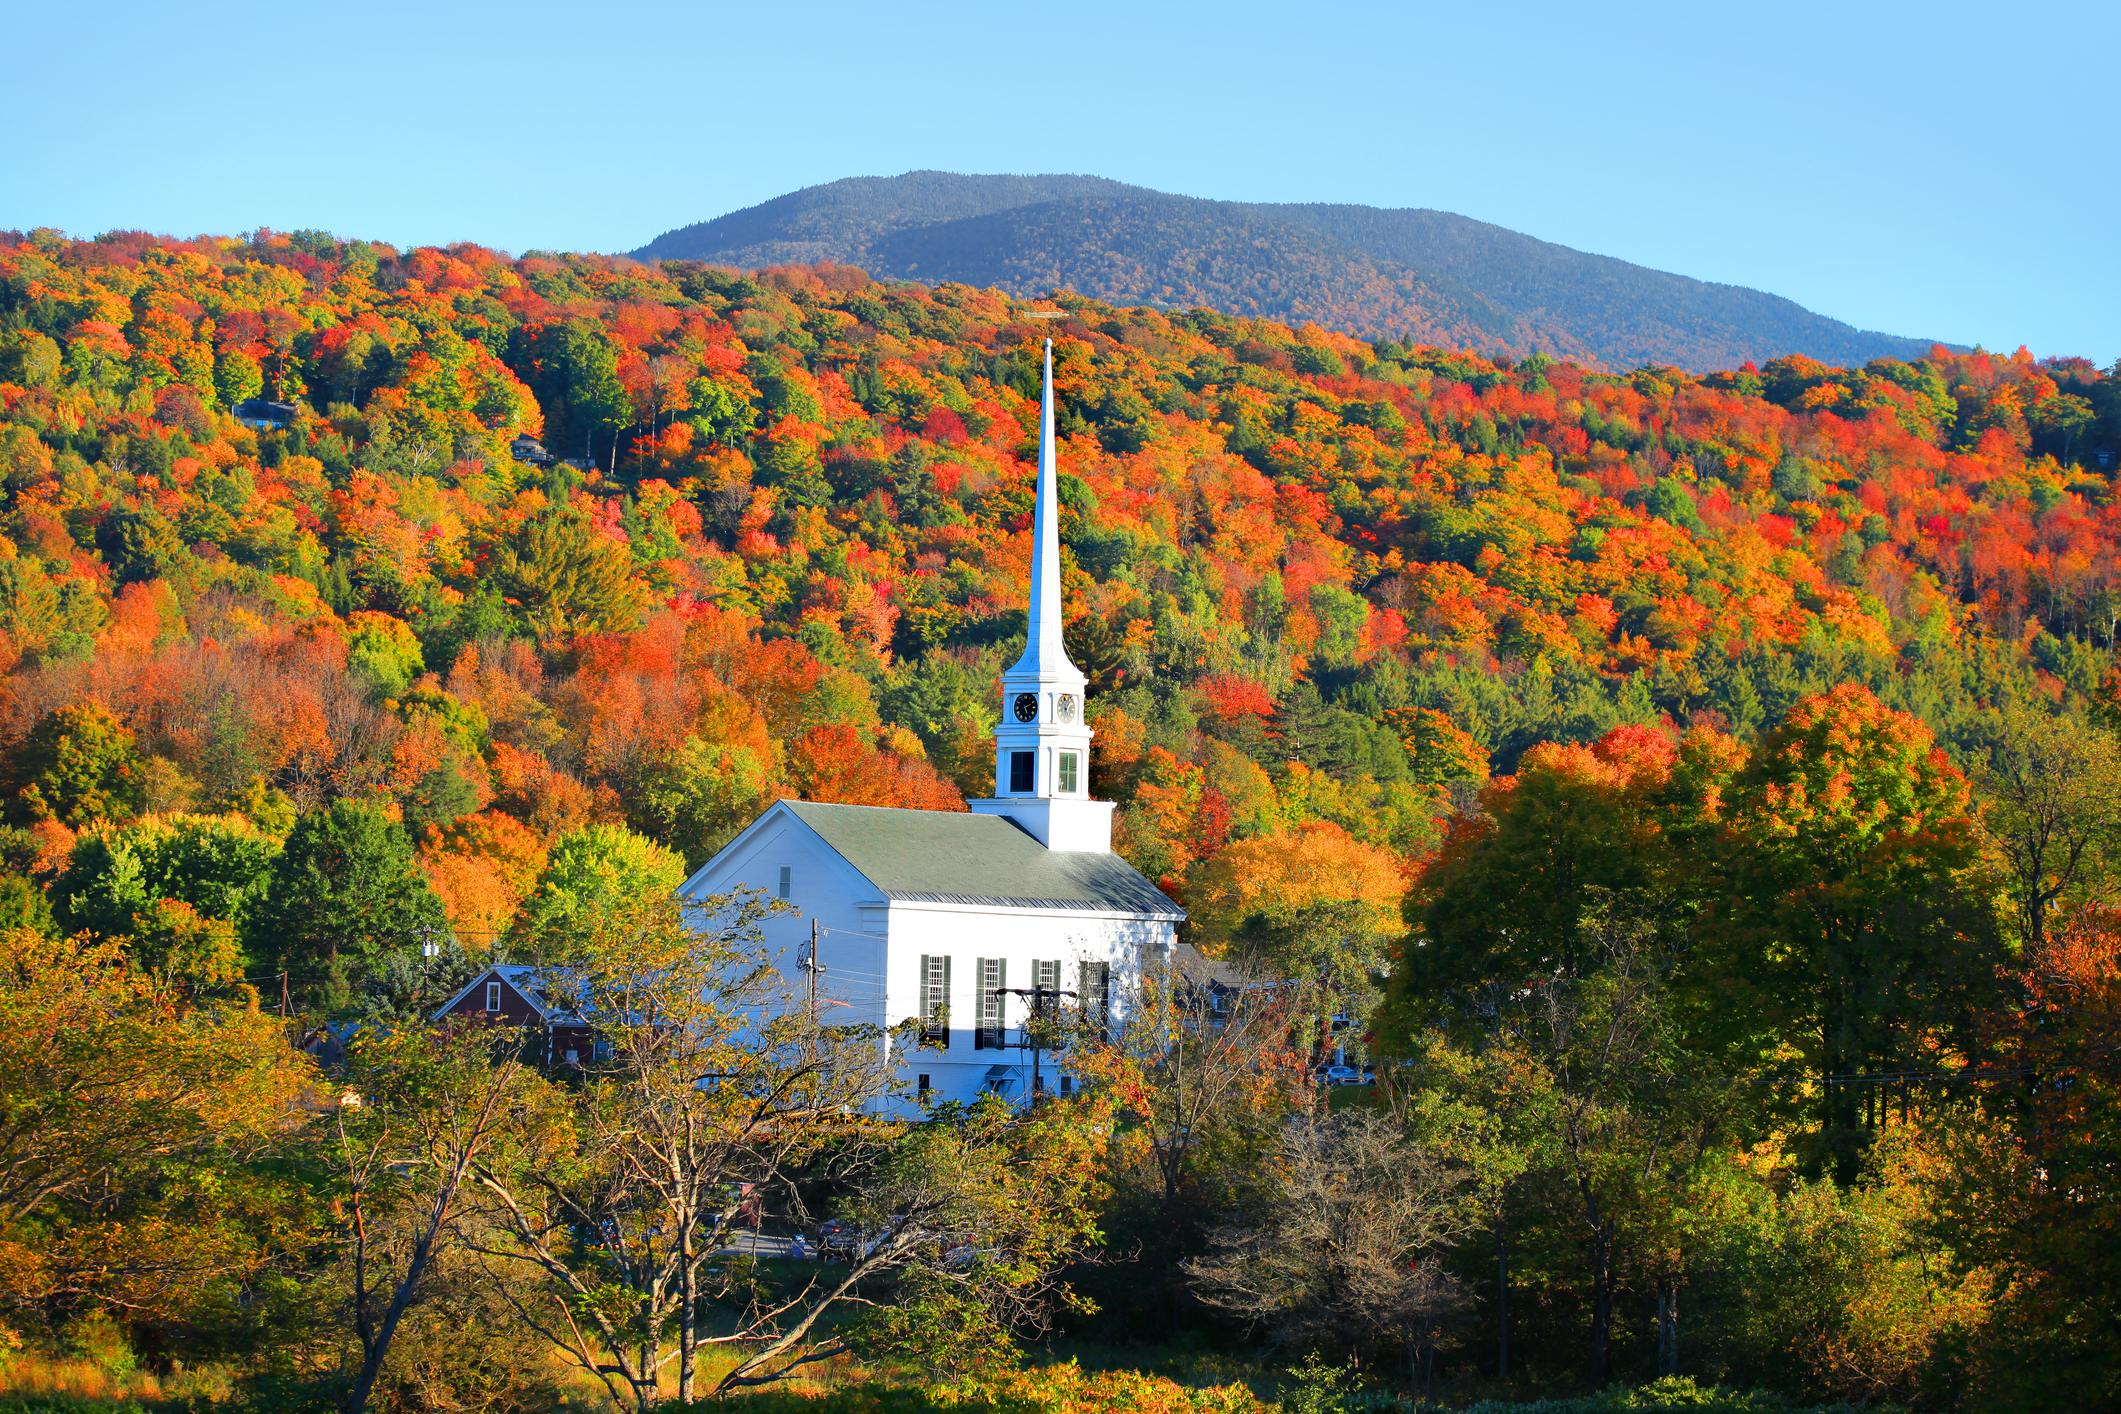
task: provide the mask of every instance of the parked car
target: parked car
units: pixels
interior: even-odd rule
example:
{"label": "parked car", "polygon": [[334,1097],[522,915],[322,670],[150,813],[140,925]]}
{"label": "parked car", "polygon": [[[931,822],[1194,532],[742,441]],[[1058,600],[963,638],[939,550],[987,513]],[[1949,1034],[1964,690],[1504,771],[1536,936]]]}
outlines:
{"label": "parked car", "polygon": [[1354,1067],[1343,1065],[1330,1065],[1322,1069],[1320,1073],[1321,1083],[1329,1085],[1354,1085],[1363,1083],[1362,1073]]}
{"label": "parked car", "polygon": [[819,1225],[816,1232],[816,1250],[820,1258],[828,1263],[840,1260],[853,1261],[862,1245],[862,1236],[854,1224],[840,1220],[832,1220]]}

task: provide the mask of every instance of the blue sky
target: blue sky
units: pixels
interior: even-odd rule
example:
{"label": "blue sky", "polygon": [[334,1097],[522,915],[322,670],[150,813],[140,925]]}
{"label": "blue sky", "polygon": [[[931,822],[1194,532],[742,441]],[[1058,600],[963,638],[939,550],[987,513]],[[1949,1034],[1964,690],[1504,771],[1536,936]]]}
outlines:
{"label": "blue sky", "polygon": [[1187,195],[1258,201],[1341,201],[1450,210],[1584,250],[1776,293],[1866,329],[2113,361],[2121,355],[2121,184],[2112,132],[2121,6],[2069,0],[2035,9],[1960,4],[1288,5],[676,5],[381,3],[368,6],[28,4],[10,4],[10,134],[0,149],[0,227],[56,226],[78,235],[131,226],[178,234],[312,227],[406,244],[466,239],[504,248],[632,249],[660,232],[818,182],[912,170],[1092,173]]}

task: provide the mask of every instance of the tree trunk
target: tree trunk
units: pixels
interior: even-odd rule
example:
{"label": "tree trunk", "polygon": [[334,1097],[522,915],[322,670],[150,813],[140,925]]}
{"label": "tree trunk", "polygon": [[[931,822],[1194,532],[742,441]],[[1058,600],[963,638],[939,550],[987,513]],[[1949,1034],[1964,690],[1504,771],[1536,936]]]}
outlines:
{"label": "tree trunk", "polygon": [[[432,1260],[434,1249],[454,1198],[457,1185],[454,1181],[437,1201],[429,1221],[415,1243],[400,1282],[378,1328],[370,1328],[366,1315],[367,1297],[365,1287],[357,1292],[364,1356],[362,1368],[343,1405],[348,1414],[363,1414],[397,1329],[416,1288]],[[365,1277],[365,1262],[356,1258],[357,1282]],[[367,1247],[365,1236],[359,1240],[361,1248]]]}
{"label": "tree trunk", "polygon": [[1609,1225],[1601,1223],[1594,1230],[1594,1303],[1590,1376],[1594,1385],[1603,1385],[1609,1377],[1609,1355],[1612,1306],[1612,1233]]}
{"label": "tree trunk", "polygon": [[1499,1220],[1496,1229],[1498,1345],[1498,1382],[1506,1383],[1509,1378],[1509,1328],[1507,1251],[1505,1229]]}
{"label": "tree trunk", "polygon": [[660,1361],[659,1343],[655,1335],[657,1323],[653,1295],[644,1295],[639,1303],[639,1317],[642,1327],[639,1362],[642,1379],[638,1392],[641,1407],[644,1411],[659,1401]]}
{"label": "tree trunk", "polygon": [[681,1306],[679,1329],[680,1350],[679,1403],[687,1405],[693,1402],[696,1371],[696,1351],[697,1341],[696,1318],[697,1293],[692,1234],[690,1227],[681,1238],[680,1275]]}

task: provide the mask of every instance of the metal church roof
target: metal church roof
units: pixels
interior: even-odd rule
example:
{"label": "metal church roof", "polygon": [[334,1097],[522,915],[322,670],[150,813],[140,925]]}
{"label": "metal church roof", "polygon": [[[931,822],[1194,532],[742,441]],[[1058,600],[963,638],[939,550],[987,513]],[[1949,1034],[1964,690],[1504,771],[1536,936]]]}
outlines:
{"label": "metal church roof", "polygon": [[1005,816],[783,800],[783,805],[891,900],[1005,907],[1069,909],[1183,921],[1183,910],[1116,854],[1086,851],[1052,851]]}

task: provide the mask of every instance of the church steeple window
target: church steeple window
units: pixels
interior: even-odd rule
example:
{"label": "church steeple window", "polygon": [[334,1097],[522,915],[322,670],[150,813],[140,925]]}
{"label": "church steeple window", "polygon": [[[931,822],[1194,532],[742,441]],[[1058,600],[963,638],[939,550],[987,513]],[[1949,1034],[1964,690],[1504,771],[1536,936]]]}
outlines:
{"label": "church steeple window", "polygon": [[1062,794],[1074,794],[1078,789],[1078,774],[1079,752],[1063,751],[1058,754],[1058,772],[1057,791]]}
{"label": "church steeple window", "polygon": [[1036,753],[1031,751],[1014,751],[1009,753],[1010,791],[1014,793],[1027,793],[1033,791],[1036,785]]}

